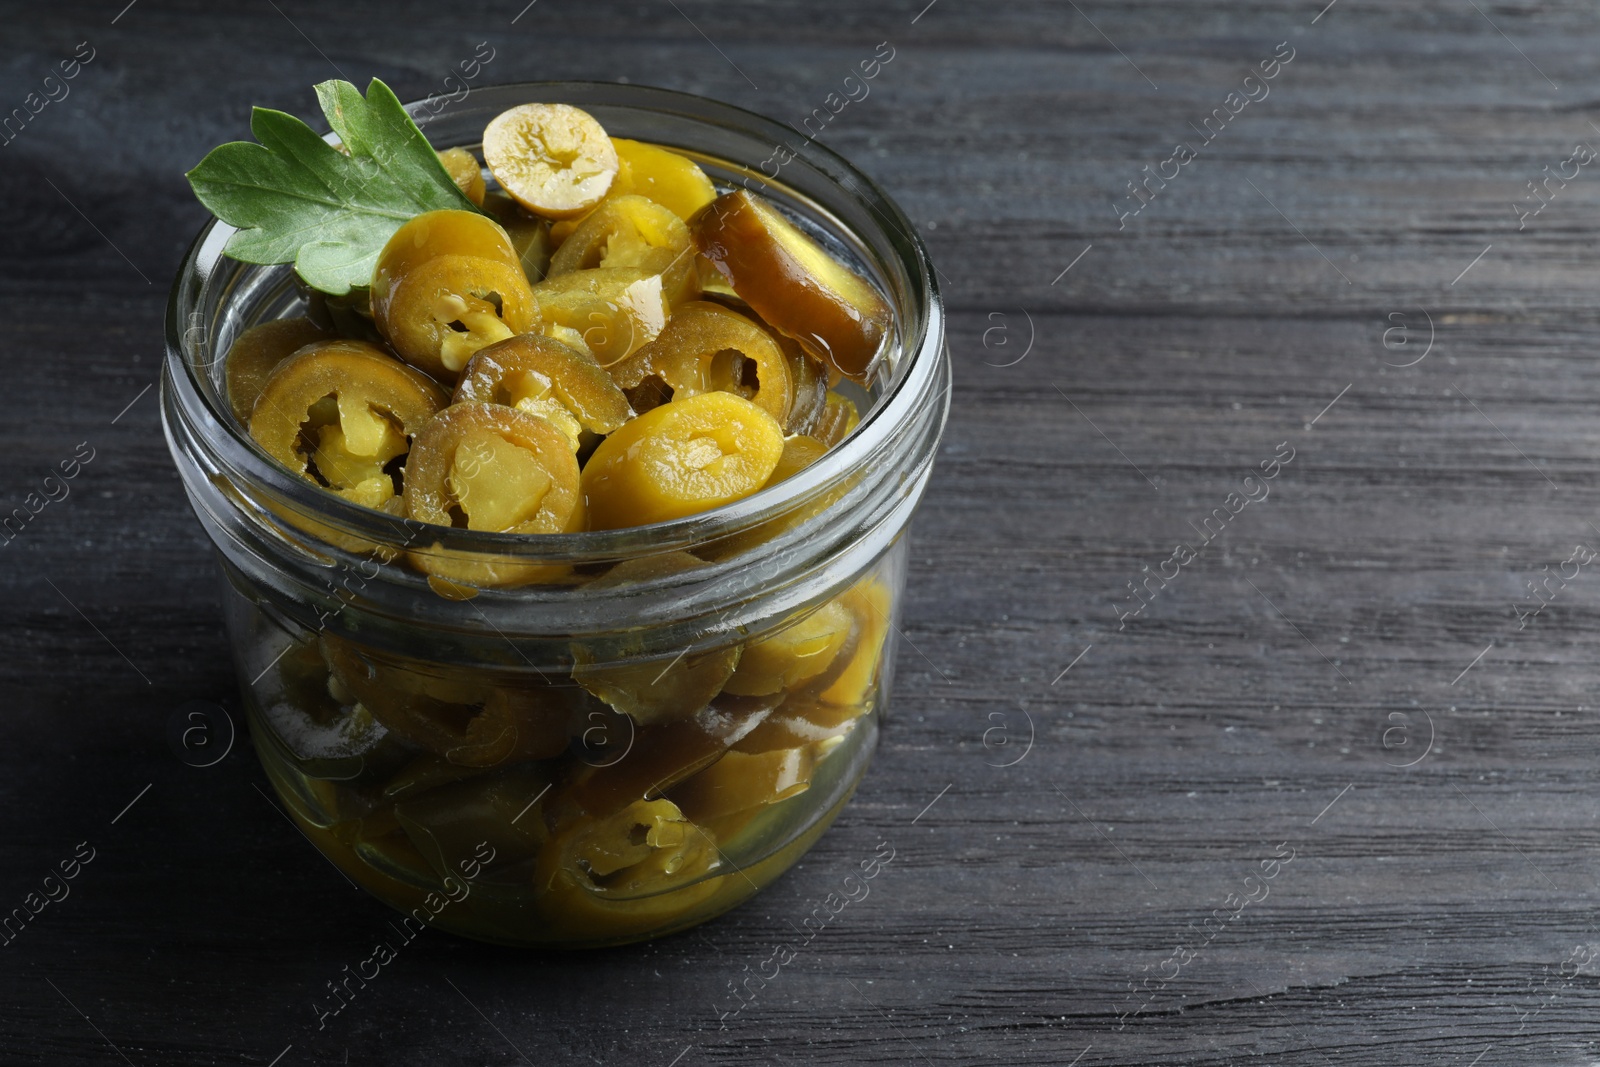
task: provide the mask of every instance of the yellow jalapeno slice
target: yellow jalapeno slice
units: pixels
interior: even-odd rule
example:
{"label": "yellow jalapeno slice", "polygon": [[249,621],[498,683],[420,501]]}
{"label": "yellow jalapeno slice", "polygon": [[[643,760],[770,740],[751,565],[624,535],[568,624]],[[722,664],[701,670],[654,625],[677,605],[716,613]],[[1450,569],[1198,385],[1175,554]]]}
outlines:
{"label": "yellow jalapeno slice", "polygon": [[627,359],[608,368],[637,410],[645,411],[671,399],[682,399],[713,392],[731,393],[754,403],[781,425],[786,422],[794,400],[788,360],[771,336],[748,318],[713,302],[696,301],[680,306],[659,336]]}
{"label": "yellow jalapeno slice", "polygon": [[721,759],[673,789],[672,798],[686,816],[701,825],[752,809],[780,802],[805,791],[809,787],[817,755],[810,745],[800,747],[771,750],[759,753],[729,752]]}
{"label": "yellow jalapeno slice", "polygon": [[853,633],[853,615],[837,600],[828,603],[804,618],[768,636],[747,643],[737,668],[724,686],[725,691],[735,695],[758,696],[775,694],[795,688],[827,671]]}
{"label": "yellow jalapeno slice", "polygon": [[395,496],[394,462],[407,454],[412,439],[446,401],[435,382],[366,342],[340,340],[316,343],[298,351],[274,370],[255,402],[250,419],[250,435],[275,459],[301,476],[355,502],[377,508]]}
{"label": "yellow jalapeno slice", "polygon": [[726,714],[713,704],[690,717],[652,725],[609,727],[622,743],[604,756],[604,761],[586,761],[574,770],[557,803],[547,808],[557,821],[567,821],[578,812],[603,818],[640,799],[655,799],[723,757],[736,742],[748,735],[765,716],[765,711],[742,715]]}
{"label": "yellow jalapeno slice", "polygon": [[775,418],[754,404],[729,392],[709,392],[668,403],[636,417],[603,441],[584,467],[581,484],[592,530],[611,529],[662,522],[702,512],[749,496],[766,484],[783,451],[783,431]]}
{"label": "yellow jalapeno slice", "polygon": [[[703,711],[719,693],[739,662],[740,646],[736,645],[691,654],[688,650],[654,657],[626,656],[616,660],[598,660],[581,642],[573,645],[572,680],[636,724],[645,726],[687,719]],[[588,586],[596,591],[688,572],[708,565],[688,552],[676,552],[625,560]]]}
{"label": "yellow jalapeno slice", "polygon": [[232,410],[241,423],[248,424],[255,402],[273,371],[295,351],[313,343],[332,339],[332,334],[307,317],[266,321],[249,328],[239,335],[228,350],[225,368],[227,396]]}
{"label": "yellow jalapeno slice", "polygon": [[535,534],[562,533],[582,528],[582,513],[578,466],[567,438],[546,420],[517,409],[491,403],[465,403],[450,406],[429,422],[415,440],[407,471],[404,498],[408,515],[423,522],[482,531]]}
{"label": "yellow jalapeno slice", "polygon": [[798,473],[817,461],[828,451],[828,446],[816,438],[805,435],[797,434],[786,437],[783,452],[778,463],[768,481],[767,485],[774,485]]}
{"label": "yellow jalapeno slice", "polygon": [[467,673],[458,671],[446,676],[428,666],[325,632],[320,643],[331,674],[330,688],[361,703],[376,720],[408,742],[442,755],[463,743],[466,731],[490,690]]}
{"label": "yellow jalapeno slice", "polygon": [[853,401],[837,393],[830,391],[826,394],[824,407],[810,434],[830,448],[839,444],[859,424],[859,413]]}
{"label": "yellow jalapeno slice", "polygon": [[619,169],[610,196],[634,194],[646,197],[686,220],[715,199],[715,187],[699,166],[683,155],[651,143],[613,137],[611,141],[619,161]]}
{"label": "yellow jalapeno slice", "polygon": [[603,367],[618,362],[659,335],[672,312],[659,274],[638,268],[599,268],[574,271],[546,279],[532,289],[539,304],[538,330],[594,357]]}
{"label": "yellow jalapeno slice", "polygon": [[533,877],[541,911],[552,924],[573,936],[612,940],[647,932],[678,916],[689,914],[717,891],[721,879],[710,876],[723,867],[714,842],[703,829],[690,822],[670,800],[640,800],[603,819],[581,818],[570,826],[558,827],[543,849]]}
{"label": "yellow jalapeno slice", "polygon": [[548,835],[539,810],[539,797],[551,784],[549,773],[537,764],[524,764],[437,787],[395,803],[394,816],[415,848],[428,860],[437,878],[451,876],[488,888],[495,882],[521,881],[513,871],[519,864],[528,869]]}
{"label": "yellow jalapeno slice", "polygon": [[[618,170],[606,197],[606,201],[628,195],[639,195],[661,205],[683,220],[687,220],[717,197],[715,186],[700,167],[684,155],[651,143],[612,137],[611,142],[618,158]],[[551,235],[558,244],[572,234],[587,216],[581,216],[554,223]]]}
{"label": "yellow jalapeno slice", "polygon": [[437,153],[441,163],[457,187],[475,204],[480,207],[484,205],[486,186],[479,163],[471,152],[463,148],[453,147]]}
{"label": "yellow jalapeno slice", "polygon": [[575,453],[585,432],[603,437],[621,427],[633,414],[623,393],[594,358],[547,336],[525,333],[480,350],[465,367],[451,403],[492,403],[511,407],[546,419],[567,437]]}
{"label": "yellow jalapeno slice", "polygon": [[488,166],[503,189],[525,208],[547,218],[560,219],[580,215],[599,203],[609,190],[619,167],[616,152],[600,124],[588,113],[566,104],[534,104],[513,107],[493,119],[484,130],[483,149]]}
{"label": "yellow jalapeno slice", "polygon": [[698,285],[692,242],[687,226],[675,213],[643,196],[629,195],[608,198],[586,217],[552,255],[548,277],[556,277],[579,270],[602,268],[634,268],[661,275],[668,300],[675,305],[696,296]]}
{"label": "yellow jalapeno slice", "polygon": [[371,305],[376,328],[405,361],[442,380],[453,380],[474,352],[490,344],[532,329],[537,321],[537,306],[519,257],[505,231],[490,217],[469,211],[447,210],[422,213],[399,228],[380,253],[371,288]]}
{"label": "yellow jalapeno slice", "polygon": [[[890,625],[890,615],[893,609],[888,589],[877,580],[868,577],[839,597],[855,618],[855,643],[847,661],[839,672],[819,694],[821,704],[848,718],[858,716],[868,710],[874,687],[880,674],[882,655]],[[824,716],[812,719],[822,725],[830,725],[835,719]]]}
{"label": "yellow jalapeno slice", "polygon": [[[843,484],[836,486],[785,513],[732,535],[700,550],[706,558],[716,560],[725,559],[749,550],[777,537],[814,518],[835,504],[848,490],[856,476],[852,477]],[[800,472],[821,458],[828,450],[828,446],[815,438],[804,435],[791,435],[785,439],[782,454],[765,486],[776,485]]]}

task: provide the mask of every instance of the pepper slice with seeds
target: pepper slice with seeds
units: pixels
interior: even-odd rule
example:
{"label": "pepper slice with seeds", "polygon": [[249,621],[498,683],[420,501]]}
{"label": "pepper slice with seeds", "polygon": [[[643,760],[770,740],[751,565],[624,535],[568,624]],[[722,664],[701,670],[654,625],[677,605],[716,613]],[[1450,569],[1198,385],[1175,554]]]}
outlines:
{"label": "pepper slice with seeds", "polygon": [[538,308],[518,255],[505,231],[490,217],[469,211],[446,210],[422,213],[399,228],[380,253],[371,288],[371,307],[376,328],[405,361],[442,380],[453,380],[474,353],[490,344],[534,328]]}
{"label": "pepper slice with seeds", "polygon": [[231,408],[241,423],[248,424],[255,403],[272,372],[293,353],[309,344],[332,339],[333,335],[308,317],[269,320],[249,328],[240,334],[230,347],[226,359],[226,391]]}
{"label": "pepper slice with seeds", "polygon": [[697,295],[698,283],[691,237],[685,223],[671,211],[643,196],[630,195],[608,198],[581,222],[573,233],[562,242],[551,258],[548,276],[552,278],[578,270],[602,268],[636,268],[661,275],[668,300],[676,305]]}
{"label": "pepper slice with seeds", "polygon": [[581,528],[582,516],[578,466],[567,438],[547,420],[517,409],[491,403],[452,404],[429,423],[416,438],[408,467],[404,497],[408,515],[420,521],[481,531],[535,534],[570,532]]}
{"label": "pepper slice with seeds", "polygon": [[511,407],[546,419],[566,436],[576,453],[584,433],[603,436],[621,427],[633,414],[626,398],[607,373],[593,358],[554,339],[536,334],[522,334],[480,350],[466,366],[451,403],[492,403]]}
{"label": "pepper slice with seeds", "polygon": [[298,351],[272,373],[255,402],[250,419],[250,435],[277,461],[311,482],[322,485],[355,502],[377,509],[396,495],[394,476],[397,460],[407,455],[411,440],[447,401],[443,391],[430,379],[366,342],[340,340],[313,344]]}
{"label": "pepper slice with seeds", "polygon": [[533,104],[515,106],[494,118],[484,130],[483,149],[488,166],[503,189],[527,209],[547,218],[560,219],[582,214],[604,199],[619,168],[616,151],[599,123],[585,111],[567,104]]}
{"label": "pepper slice with seeds", "polygon": [[712,392],[730,393],[755,403],[781,425],[786,422],[794,399],[788,360],[770,335],[749,319],[716,303],[697,301],[679,307],[660,335],[621,363],[607,368],[638,411],[646,411],[672,399],[682,399]]}

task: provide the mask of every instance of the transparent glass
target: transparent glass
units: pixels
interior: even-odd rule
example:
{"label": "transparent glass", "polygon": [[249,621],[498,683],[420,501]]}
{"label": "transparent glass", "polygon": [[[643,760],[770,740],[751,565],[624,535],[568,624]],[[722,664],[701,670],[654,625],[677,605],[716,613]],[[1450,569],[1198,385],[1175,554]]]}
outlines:
{"label": "transparent glass", "polygon": [[580,947],[639,940],[697,924],[747,899],[791,865],[831,823],[867,770],[890,687],[896,612],[904,583],[907,526],[924,491],[947,413],[950,377],[940,304],[926,251],[897,206],[842,158],[764,118],[694,96],[633,86],[537,82],[479,89],[435,115],[410,105],[435,147],[476,147],[486,122],[507,107],[531,101],[568,102],[590,111],[612,135],[659,143],[694,157],[722,188],[746,184],[877,283],[895,312],[895,328],[853,434],[807,469],[776,486],[714,511],[652,526],[571,535],[515,536],[439,527],[361,508],[314,487],[267,458],[232,417],[223,389],[222,358],[244,328],[304,309],[288,268],[244,266],[221,255],[232,228],[215,222],[202,229],[178,273],[169,307],[161,409],[169,444],[195,512],[218,551],[226,620],[256,749],[275,789],[307,836],[351,878],[419,923],[503,944]]}

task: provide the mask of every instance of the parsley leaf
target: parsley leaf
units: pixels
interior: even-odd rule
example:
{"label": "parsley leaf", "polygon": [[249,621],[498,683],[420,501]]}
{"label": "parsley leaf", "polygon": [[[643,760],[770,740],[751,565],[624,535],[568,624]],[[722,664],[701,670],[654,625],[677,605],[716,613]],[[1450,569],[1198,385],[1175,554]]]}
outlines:
{"label": "parsley leaf", "polygon": [[187,176],[198,199],[222,221],[238,228],[225,247],[228,256],[254,264],[291,263],[309,286],[336,296],[369,285],[379,252],[392,234],[407,220],[424,212],[441,209],[477,210],[450,178],[429,143],[387,85],[374,78],[364,98],[354,85],[337,79],[315,86],[324,114],[349,155],[328,144],[300,119],[277,110],[254,108],[250,128],[259,143],[233,142],[216,147]]}

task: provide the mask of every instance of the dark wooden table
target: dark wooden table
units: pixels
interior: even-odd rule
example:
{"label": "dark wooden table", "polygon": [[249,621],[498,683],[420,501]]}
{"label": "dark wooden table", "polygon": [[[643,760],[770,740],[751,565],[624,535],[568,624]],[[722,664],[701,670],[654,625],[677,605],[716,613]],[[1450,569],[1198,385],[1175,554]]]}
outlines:
{"label": "dark wooden table", "polygon": [[[0,396],[0,513],[22,505],[55,466],[92,449],[69,489],[1,545],[0,912],[18,906],[75,853],[94,857],[0,956],[0,1060],[7,1064],[1007,1064],[1582,1065],[1600,1055],[1600,939],[1595,914],[1600,584],[1597,449],[1600,145],[1600,17],[1586,0],[1195,2],[624,3],[241,5],[107,2],[5,5],[0,116],[21,105],[61,60],[93,57],[0,151],[0,286],[7,374]],[[166,454],[154,394],[167,285],[202,215],[181,176],[211,145],[243,135],[250,103],[311,114],[313,81],[380,75],[407,98],[430,94],[482,41],[496,50],[480,81],[617,78],[696,91],[798,123],[887,41],[894,58],[822,136],[888,187],[926,234],[944,278],[957,392],[937,474],[918,520],[891,723],[873,771],[849,810],[805,862],[758,899],[702,929],[635,948],[579,955],[529,955],[428,933],[321,1032],[311,1002],[383,932],[386,910],[330,871],[269,800],[247,738],[209,769],[176,758],[167,734],[192,700],[236,706],[209,555]],[[728,991],[881,841],[896,851],[884,874],[736,1017]]]}

